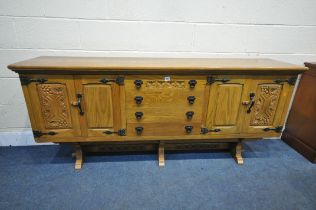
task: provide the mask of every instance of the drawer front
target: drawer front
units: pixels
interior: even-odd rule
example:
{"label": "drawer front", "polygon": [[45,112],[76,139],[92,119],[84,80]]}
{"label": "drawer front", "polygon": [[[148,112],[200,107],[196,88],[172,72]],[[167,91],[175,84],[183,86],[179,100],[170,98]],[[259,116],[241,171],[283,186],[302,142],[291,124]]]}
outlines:
{"label": "drawer front", "polygon": [[127,132],[129,136],[175,136],[194,135],[199,135],[201,131],[201,127],[200,123],[181,123],[168,122],[164,123],[129,123],[127,126]]}

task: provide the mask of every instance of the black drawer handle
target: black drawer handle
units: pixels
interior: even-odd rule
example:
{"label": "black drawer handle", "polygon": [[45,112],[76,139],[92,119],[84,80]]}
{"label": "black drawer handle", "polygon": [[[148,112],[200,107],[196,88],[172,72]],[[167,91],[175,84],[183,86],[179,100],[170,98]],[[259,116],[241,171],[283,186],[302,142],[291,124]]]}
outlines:
{"label": "black drawer handle", "polygon": [[225,83],[230,81],[230,79],[226,78],[216,78],[212,76],[208,76],[207,79],[207,84],[210,84],[208,85],[215,83],[216,82],[220,82]]}
{"label": "black drawer handle", "polygon": [[141,88],[141,87],[143,83],[143,81],[141,80],[135,80],[134,82],[135,86],[137,89]]}
{"label": "black drawer handle", "polygon": [[193,104],[196,98],[194,97],[196,96],[188,96],[187,99],[189,103],[189,104]]}
{"label": "black drawer handle", "polygon": [[192,111],[188,111],[187,113],[186,111],[186,116],[188,120],[191,120],[193,118],[194,112]]}
{"label": "black drawer handle", "polygon": [[186,133],[192,133],[193,127],[194,126],[185,126],[185,129]]}
{"label": "black drawer handle", "polygon": [[135,130],[138,135],[139,135],[143,132],[144,128],[140,126],[138,127],[136,127]]}
{"label": "black drawer handle", "polygon": [[143,114],[143,112],[135,112],[135,116],[137,120],[138,118],[138,120],[142,118]]}
{"label": "black drawer handle", "polygon": [[222,130],[220,129],[215,129],[201,128],[201,134],[206,134],[210,132],[219,132]]}
{"label": "black drawer handle", "polygon": [[197,83],[197,81],[195,80],[189,80],[188,85],[189,83],[190,88],[194,88]]}
{"label": "black drawer handle", "polygon": [[143,100],[143,97],[141,96],[136,96],[135,98],[136,104],[141,104]]}

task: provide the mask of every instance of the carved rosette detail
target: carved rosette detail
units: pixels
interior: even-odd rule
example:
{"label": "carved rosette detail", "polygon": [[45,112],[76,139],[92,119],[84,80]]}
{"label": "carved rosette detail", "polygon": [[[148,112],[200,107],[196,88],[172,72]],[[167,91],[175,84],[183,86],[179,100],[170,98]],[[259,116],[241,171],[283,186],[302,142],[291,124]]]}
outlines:
{"label": "carved rosette detail", "polygon": [[267,126],[272,124],[277,107],[280,96],[281,90],[281,86],[279,85],[261,85],[257,93],[257,98],[255,101],[255,105],[253,110],[253,114],[251,120],[251,125],[256,126]]}
{"label": "carved rosette detail", "polygon": [[183,81],[169,81],[155,80],[151,80],[146,82],[146,87],[151,88],[185,88],[185,82]]}
{"label": "carved rosette detail", "polygon": [[41,84],[37,86],[39,98],[43,119],[45,123],[45,127],[48,129],[54,129],[71,128],[72,126],[70,114],[70,110],[68,102],[67,91],[66,86],[62,84]]}

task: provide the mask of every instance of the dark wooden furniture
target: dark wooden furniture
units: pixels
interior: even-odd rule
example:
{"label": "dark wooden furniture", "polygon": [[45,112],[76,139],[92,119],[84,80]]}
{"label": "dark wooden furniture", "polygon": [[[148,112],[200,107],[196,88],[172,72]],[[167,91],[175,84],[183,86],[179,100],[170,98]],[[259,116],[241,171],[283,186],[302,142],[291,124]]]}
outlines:
{"label": "dark wooden furniture", "polygon": [[112,148],[124,144],[136,150],[142,150],[148,148],[157,148],[160,166],[164,165],[164,150],[171,148],[170,144],[178,143],[177,149],[181,149],[180,143],[190,142],[203,143],[210,142],[225,145],[230,144],[235,158],[238,164],[243,164],[241,141],[259,139],[266,137],[279,137],[282,131],[293,89],[298,74],[304,72],[307,68],[268,59],[217,59],[120,58],[46,57],[40,57],[10,65],[9,68],[19,74],[31,122],[35,140],[39,142],[73,143],[76,149],[76,168],[81,168],[83,158],[82,145],[93,144],[100,147],[100,143],[112,143]]}
{"label": "dark wooden furniture", "polygon": [[286,125],[285,130],[282,135],[282,139],[288,144],[312,162],[316,164],[316,63],[305,63],[305,65],[311,69],[303,73],[293,103]]}

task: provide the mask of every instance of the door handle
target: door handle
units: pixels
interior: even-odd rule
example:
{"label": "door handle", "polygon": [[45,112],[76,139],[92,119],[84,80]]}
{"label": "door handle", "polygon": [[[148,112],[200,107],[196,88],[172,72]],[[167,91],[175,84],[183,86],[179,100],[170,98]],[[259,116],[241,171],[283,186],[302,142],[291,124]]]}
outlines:
{"label": "door handle", "polygon": [[254,97],[255,99],[255,93],[250,93],[249,95],[249,99],[251,100],[247,101],[243,101],[242,104],[245,105],[249,105],[250,103],[250,105],[247,110],[247,113],[251,113],[252,107],[254,106],[255,102]]}
{"label": "door handle", "polygon": [[72,105],[78,107],[79,109],[79,111],[80,115],[84,115],[84,112],[82,108],[81,102],[82,98],[82,94],[76,94],[77,97],[77,101],[72,103]]}

